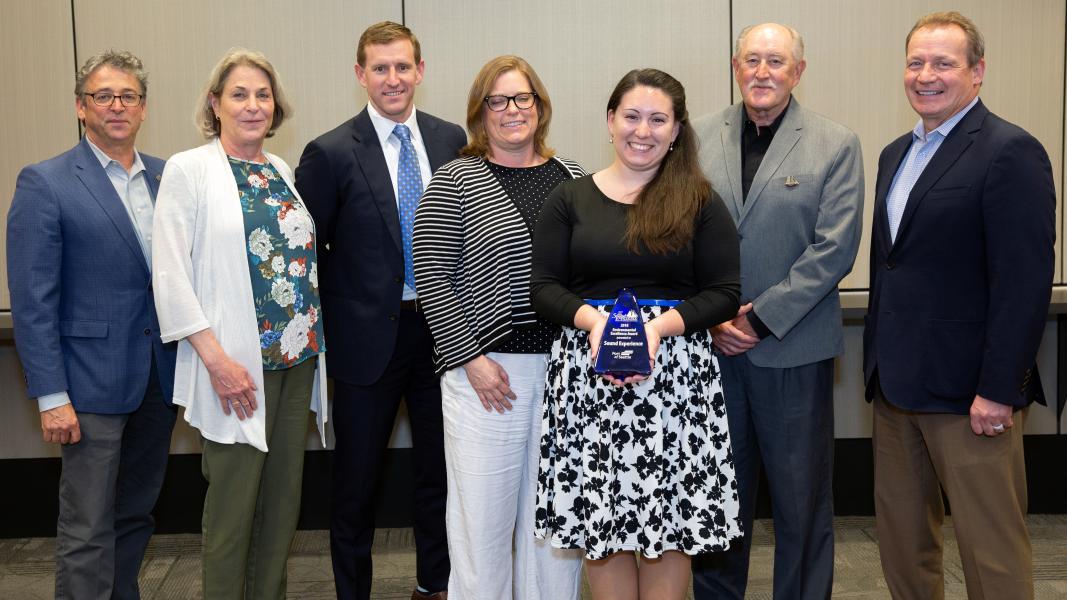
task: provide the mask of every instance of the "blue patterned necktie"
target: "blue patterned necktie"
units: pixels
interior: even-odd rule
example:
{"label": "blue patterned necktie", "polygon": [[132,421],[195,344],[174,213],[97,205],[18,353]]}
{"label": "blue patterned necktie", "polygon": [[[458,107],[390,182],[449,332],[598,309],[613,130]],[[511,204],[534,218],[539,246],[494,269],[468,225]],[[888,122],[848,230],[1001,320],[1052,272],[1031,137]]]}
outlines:
{"label": "blue patterned necktie", "polygon": [[397,124],[392,133],[400,140],[401,144],[397,174],[398,206],[404,262],[405,283],[415,290],[412,254],[412,236],[415,214],[419,199],[423,190],[423,184],[416,152],[412,142],[409,128],[403,124]]}

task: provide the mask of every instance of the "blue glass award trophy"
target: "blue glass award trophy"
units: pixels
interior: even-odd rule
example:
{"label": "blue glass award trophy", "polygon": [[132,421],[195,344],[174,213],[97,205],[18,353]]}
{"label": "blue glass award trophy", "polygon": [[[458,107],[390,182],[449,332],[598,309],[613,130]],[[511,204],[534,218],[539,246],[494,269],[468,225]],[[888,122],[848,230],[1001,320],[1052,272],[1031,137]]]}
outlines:
{"label": "blue glass award trophy", "polygon": [[593,371],[599,374],[609,374],[613,377],[620,380],[633,375],[651,375],[648,346],[643,320],[636,297],[631,289],[623,288],[619,293],[611,311],[603,333]]}

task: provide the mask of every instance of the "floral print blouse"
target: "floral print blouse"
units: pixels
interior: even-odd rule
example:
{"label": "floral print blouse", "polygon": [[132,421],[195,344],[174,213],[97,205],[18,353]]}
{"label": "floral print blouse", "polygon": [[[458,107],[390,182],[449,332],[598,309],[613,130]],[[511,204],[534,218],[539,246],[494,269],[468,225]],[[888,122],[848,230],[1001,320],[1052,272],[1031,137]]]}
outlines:
{"label": "floral print blouse", "polygon": [[236,181],[244,219],[246,246],[252,290],[259,330],[264,370],[277,370],[289,368],[325,350],[319,296],[314,224],[311,216],[304,206],[295,198],[282,178],[271,164],[251,162],[228,157]]}

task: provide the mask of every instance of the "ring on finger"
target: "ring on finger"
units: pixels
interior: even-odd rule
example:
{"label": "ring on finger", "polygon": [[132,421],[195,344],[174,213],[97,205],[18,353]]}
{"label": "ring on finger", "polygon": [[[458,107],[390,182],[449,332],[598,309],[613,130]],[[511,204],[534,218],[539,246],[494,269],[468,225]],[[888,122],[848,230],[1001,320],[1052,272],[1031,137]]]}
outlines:
{"label": "ring on finger", "polygon": [[1005,431],[1005,426],[999,423],[997,424],[992,425],[992,430],[997,433],[1001,433]]}

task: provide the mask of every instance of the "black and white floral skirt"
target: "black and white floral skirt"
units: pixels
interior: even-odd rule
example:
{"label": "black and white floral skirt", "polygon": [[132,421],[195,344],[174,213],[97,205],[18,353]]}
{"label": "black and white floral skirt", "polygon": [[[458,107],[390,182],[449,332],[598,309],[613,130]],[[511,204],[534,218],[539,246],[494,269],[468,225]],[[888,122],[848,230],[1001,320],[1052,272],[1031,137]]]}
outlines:
{"label": "black and white floral skirt", "polygon": [[[549,539],[554,547],[583,549],[588,559],[599,560],[619,551],[638,551],[651,559],[673,549],[691,555],[725,550],[742,533],[738,515],[738,497],[719,367],[712,353],[711,336],[705,331],[663,338],[651,378],[619,389],[592,372],[587,332],[567,327],[553,345],[548,366],[536,504],[535,535]],[[660,313],[660,307],[641,307],[646,321]],[[611,307],[600,307],[603,314]]]}

